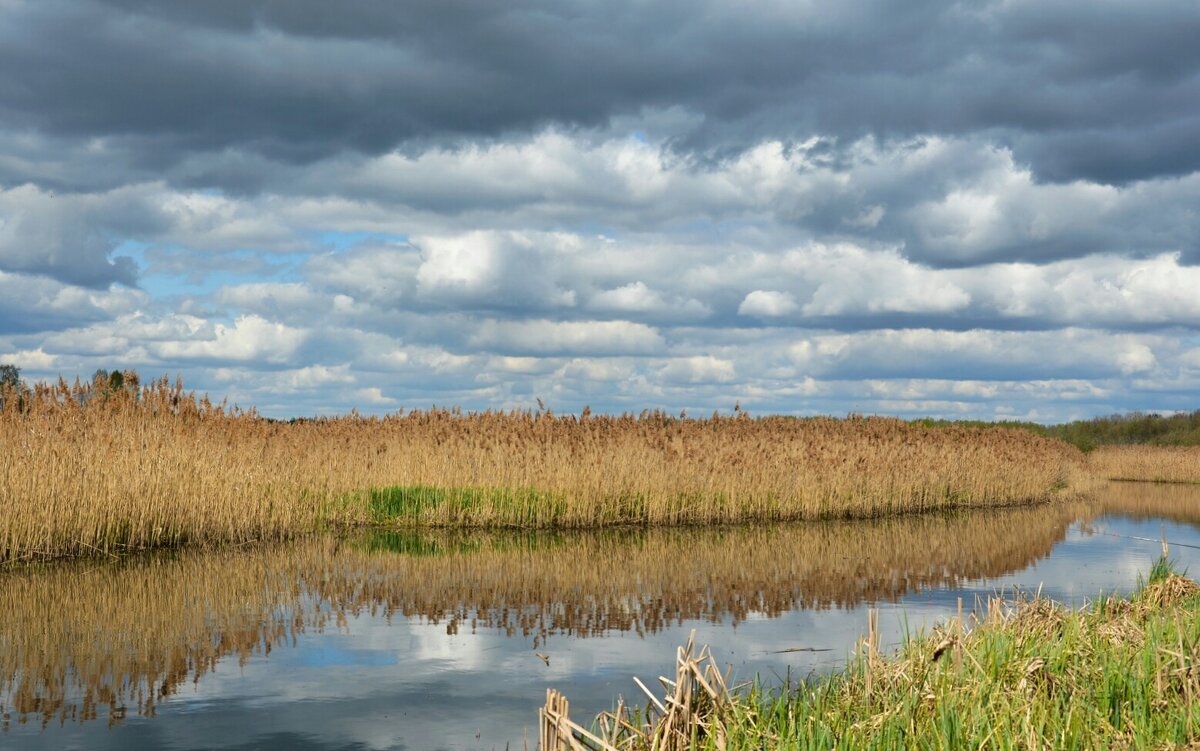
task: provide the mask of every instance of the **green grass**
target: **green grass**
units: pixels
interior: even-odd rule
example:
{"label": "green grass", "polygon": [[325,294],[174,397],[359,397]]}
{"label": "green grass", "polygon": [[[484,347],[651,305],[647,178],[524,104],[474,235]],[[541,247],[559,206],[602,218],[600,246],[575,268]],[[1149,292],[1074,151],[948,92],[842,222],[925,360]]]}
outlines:
{"label": "green grass", "polygon": [[372,521],[378,524],[423,524],[435,526],[452,525],[470,526],[494,523],[496,515],[502,517],[508,526],[554,526],[554,521],[562,516],[565,506],[561,496],[531,488],[448,488],[420,485],[410,486],[393,486],[369,489],[365,494]]}
{"label": "green grass", "polygon": [[[693,740],[678,747],[740,749],[974,749],[978,748],[1147,749],[1173,748],[1200,741],[1200,586],[1172,571],[1165,559],[1156,563],[1146,584],[1131,597],[1101,597],[1078,611],[1064,608],[1043,598],[999,605],[971,629],[955,621],[906,640],[898,653],[889,657],[862,650],[842,673],[808,680],[799,687],[768,689],[758,685],[735,692],[728,703],[712,705],[709,715],[683,731]],[[648,736],[627,736],[621,748],[647,748]]]}
{"label": "green grass", "polygon": [[[1157,584],[1168,579],[1173,575],[1177,573],[1174,563],[1168,559],[1167,555],[1160,556],[1151,567],[1148,578],[1143,586]],[[1187,575],[1185,571],[1180,573],[1180,575]]]}
{"label": "green grass", "polygon": [[[343,510],[357,503],[365,503],[371,523],[387,526],[529,528],[555,528],[572,525],[565,524],[567,506],[565,496],[532,488],[503,488],[491,487],[455,488],[416,485],[375,488],[343,498],[337,506]],[[595,512],[589,526],[646,525],[649,521],[647,496],[643,493],[628,491],[608,498]],[[699,494],[680,494],[670,501],[669,509],[686,519],[687,509],[705,501]],[[711,506],[733,510],[731,501],[724,494],[716,494],[707,500]]]}

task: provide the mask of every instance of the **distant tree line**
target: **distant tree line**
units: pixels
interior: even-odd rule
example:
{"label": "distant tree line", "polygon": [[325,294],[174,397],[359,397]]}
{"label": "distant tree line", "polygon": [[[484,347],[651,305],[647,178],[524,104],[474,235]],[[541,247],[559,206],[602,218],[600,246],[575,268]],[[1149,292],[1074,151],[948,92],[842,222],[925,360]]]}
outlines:
{"label": "distant tree line", "polygon": [[9,364],[0,364],[0,391],[6,388],[15,389],[20,386],[20,370],[17,366]]}
{"label": "distant tree line", "polygon": [[996,422],[976,421],[951,421],[928,418],[913,421],[927,427],[938,427],[947,425],[1004,427],[1027,430],[1045,436],[1058,438],[1074,445],[1086,452],[1100,446],[1117,445],[1200,446],[1200,409],[1192,412],[1166,415],[1138,411],[1048,426],[1031,422],[1015,421]]}
{"label": "distant tree line", "polygon": [[1200,409],[1189,413],[1182,413],[1166,416],[1154,413],[1134,412],[1073,422],[1045,428],[1047,434],[1063,439],[1086,451],[1098,446],[1142,444],[1164,446],[1200,446]]}
{"label": "distant tree line", "polygon": [[115,392],[124,389],[136,393],[140,385],[140,378],[136,371],[130,370],[122,371],[114,370],[110,372],[101,368],[94,372],[92,380],[94,390],[98,393]]}

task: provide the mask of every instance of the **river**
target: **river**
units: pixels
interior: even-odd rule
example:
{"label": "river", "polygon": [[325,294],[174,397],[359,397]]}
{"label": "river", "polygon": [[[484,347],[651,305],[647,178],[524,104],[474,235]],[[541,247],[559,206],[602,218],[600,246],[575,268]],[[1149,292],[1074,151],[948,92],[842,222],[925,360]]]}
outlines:
{"label": "river", "polygon": [[314,750],[534,748],[537,711],[549,686],[565,692],[579,721],[611,707],[618,695],[640,703],[635,674],[651,686],[673,669],[674,651],[693,631],[737,677],[777,685],[841,667],[866,628],[868,607],[879,609],[883,648],[991,595],[1019,588],[1078,605],[1101,592],[1130,592],[1160,554],[1164,535],[1177,566],[1200,572],[1200,487],[1113,482],[1088,502],[866,521],[771,526],[607,531],[592,533],[370,533],[214,551],[177,551],[113,561],[71,562],[0,573],[0,747],[22,749]]}

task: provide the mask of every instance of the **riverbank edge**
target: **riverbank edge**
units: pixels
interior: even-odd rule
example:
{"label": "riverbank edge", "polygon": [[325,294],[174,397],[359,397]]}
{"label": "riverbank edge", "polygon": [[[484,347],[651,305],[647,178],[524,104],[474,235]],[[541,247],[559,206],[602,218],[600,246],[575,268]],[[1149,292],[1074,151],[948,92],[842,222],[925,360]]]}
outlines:
{"label": "riverbank edge", "polygon": [[747,515],[700,520],[690,519],[666,522],[618,516],[587,524],[546,522],[526,523],[519,517],[492,516],[485,521],[475,522],[465,517],[447,521],[419,519],[410,515],[382,513],[369,502],[371,490],[355,491],[326,504],[309,528],[284,530],[259,538],[235,541],[178,539],[169,544],[126,546],[103,550],[85,547],[74,553],[53,555],[39,554],[0,560],[0,571],[73,560],[118,560],[145,553],[181,551],[191,549],[227,549],[299,539],[317,534],[341,534],[368,531],[443,532],[577,532],[659,528],[668,529],[722,528],[761,524],[821,523],[843,521],[879,521],[894,518],[1020,508],[1042,505],[1084,502],[1088,497],[1088,490],[1060,487],[1043,496],[1021,500],[992,502],[986,504],[949,502],[921,507],[898,507],[871,514],[859,514],[836,509],[817,515]]}
{"label": "riverbank edge", "polygon": [[799,686],[770,688],[759,682],[730,690],[710,653],[702,649],[697,656],[691,643],[677,653],[677,672],[665,699],[657,699],[639,684],[647,707],[630,712],[622,701],[586,728],[569,720],[565,698],[551,690],[539,715],[545,751],[584,748],[627,751],[642,749],[739,749],[1044,748],[1172,748],[1200,742],[1200,584],[1172,569],[1165,556],[1155,564],[1146,583],[1130,596],[1100,595],[1076,610],[1039,596],[989,599],[980,616],[954,617],[925,633],[907,637],[895,655],[880,655],[876,614],[869,614],[867,634],[843,671],[805,681]]}
{"label": "riverbank edge", "polygon": [[[672,527],[687,528],[749,524],[870,520],[961,511],[1000,509],[1086,500],[1093,486],[1077,483],[1073,486],[1062,484],[1039,495],[1025,498],[980,500],[963,498],[946,488],[927,502],[877,502],[868,508],[830,506],[815,513],[805,508],[791,508],[771,501],[725,500],[710,506],[709,513],[659,517],[647,516],[634,493],[614,499],[586,520],[544,513],[557,502],[555,495],[532,488],[451,488],[411,486],[394,486],[367,489],[346,494],[325,509],[323,523],[354,528],[409,529],[528,530],[582,530],[620,528]],[[691,503],[703,504],[707,498],[681,495],[677,502],[682,511]],[[387,496],[402,493],[407,496],[402,503],[390,503]],[[431,500],[411,501],[418,491]],[[512,502],[514,497],[526,499],[525,504]]]}

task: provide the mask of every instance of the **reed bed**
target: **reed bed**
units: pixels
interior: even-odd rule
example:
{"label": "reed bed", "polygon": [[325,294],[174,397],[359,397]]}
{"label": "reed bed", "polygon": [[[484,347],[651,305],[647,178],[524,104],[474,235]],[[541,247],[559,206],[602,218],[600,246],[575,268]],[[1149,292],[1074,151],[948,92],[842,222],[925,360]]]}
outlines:
{"label": "reed bed", "polygon": [[1087,463],[1090,473],[1108,480],[1129,480],[1174,483],[1200,483],[1200,446],[1175,447],[1174,446],[1125,446],[1101,447],[1089,453]]}
{"label": "reed bed", "polygon": [[143,389],[108,390],[98,386],[41,386],[19,397],[7,393],[0,415],[0,505],[7,511],[0,519],[0,562],[71,556],[109,555],[132,549],[215,542],[239,543],[283,536],[314,528],[321,517],[321,499],[328,494],[329,483],[341,481],[345,457],[326,443],[313,443],[305,430],[283,430],[254,416],[198,399],[163,381]]}
{"label": "reed bed", "polygon": [[4,395],[0,418],[0,507],[0,562],[78,555],[103,555],[147,547],[240,542],[290,537],[330,524],[386,523],[403,526],[496,527],[594,527],[607,525],[690,524],[878,516],[952,508],[999,506],[1047,500],[1062,495],[1082,455],[1062,442],[1012,430],[958,427],[926,428],[886,418],[816,419],[721,417],[694,419],[649,412],[624,416],[556,415],[546,412],[413,411],[380,418],[357,416],[280,423],[197,397],[162,379],[142,388],[135,373],[124,374],[124,385],[61,383]]}
{"label": "reed bed", "polygon": [[798,608],[825,608],[894,599],[916,589],[953,584],[962,578],[997,576],[1025,567],[1061,540],[1073,518],[1062,505],[1044,505],[941,517],[915,516],[877,521],[708,529],[660,529],[578,533],[467,533],[408,531],[339,540],[324,536],[291,542],[212,551],[199,549],[147,555],[115,563],[65,562],[0,572],[0,717],[10,712],[16,722],[118,721],[127,714],[153,715],[160,703],[228,660],[238,662],[286,645],[307,631],[347,627],[355,616],[406,617],[443,625],[450,634],[488,628],[534,638],[540,650],[565,637],[590,637],[618,631],[651,633],[689,619],[740,622],[754,615],[774,616]]}
{"label": "reed bed", "polygon": [[863,645],[844,673],[807,682],[798,688],[730,690],[711,656],[689,644],[678,652],[675,680],[660,679],[667,694],[661,701],[638,681],[649,702],[642,711],[629,712],[622,702],[587,728],[570,719],[567,699],[552,691],[539,715],[544,751],[674,749],[742,749],[1113,748],[1193,748],[1200,740],[1200,585],[1170,572],[1164,558],[1155,568],[1149,585],[1130,598],[1102,597],[1080,611],[1065,609],[1045,599],[990,600],[983,617],[956,618],[927,634],[908,640],[896,656],[881,656],[871,618]]}

